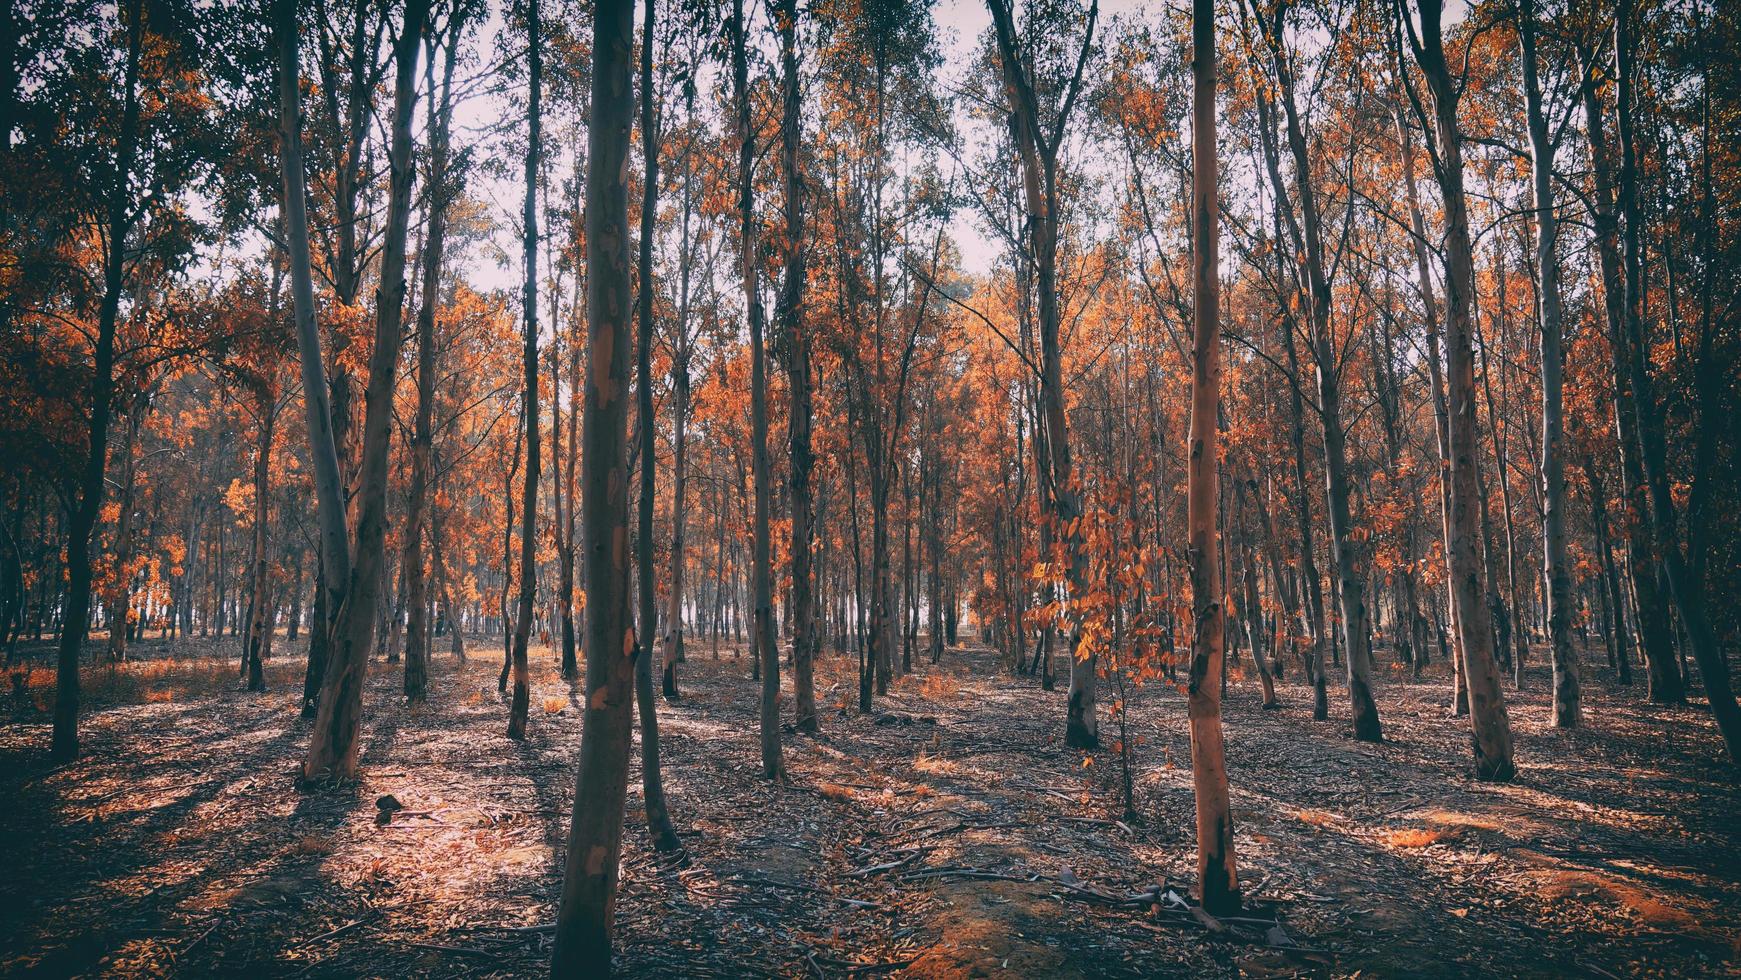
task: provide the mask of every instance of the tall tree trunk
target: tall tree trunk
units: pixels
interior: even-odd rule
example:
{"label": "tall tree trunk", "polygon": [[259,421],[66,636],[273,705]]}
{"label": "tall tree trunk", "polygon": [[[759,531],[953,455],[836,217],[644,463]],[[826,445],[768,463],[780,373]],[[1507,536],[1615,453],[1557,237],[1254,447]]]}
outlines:
{"label": "tall tree trunk", "polygon": [[[1327,622],[1321,577],[1318,570],[1310,500],[1307,493],[1306,457],[1304,439],[1304,401],[1299,384],[1290,384],[1290,430],[1294,484],[1295,517],[1300,545],[1300,574],[1304,582],[1305,604],[1311,636],[1306,658],[1308,677],[1313,687],[1313,720],[1328,721],[1327,674],[1324,666]],[[1281,325],[1290,376],[1297,381],[1299,376],[1293,324],[1290,317],[1284,317]]]}
{"label": "tall tree trunk", "polygon": [[[1625,286],[1620,253],[1611,150],[1604,133],[1606,118],[1597,86],[1591,77],[1581,88],[1593,177],[1593,220],[1611,357],[1615,433],[1619,456],[1623,506],[1620,514],[1628,552],[1627,571],[1636,599],[1640,649],[1646,663],[1649,700],[1658,703],[1682,703],[1685,699],[1684,679],[1673,653],[1667,597],[1662,594],[1655,571],[1659,565],[1655,539],[1646,511],[1644,476],[1639,454],[1637,406],[1631,389],[1629,345],[1625,323]],[[1583,51],[1587,72],[1596,72],[1594,51]]]}
{"label": "tall tree trunk", "polygon": [[115,529],[115,552],[114,569],[105,611],[108,628],[108,661],[119,664],[125,660],[131,619],[132,564],[135,551],[133,525],[134,497],[137,479],[137,449],[138,435],[149,405],[146,397],[138,396],[127,410],[124,418],[125,438],[120,451],[122,472],[118,512]]}
{"label": "tall tree trunk", "polygon": [[[1364,570],[1355,556],[1346,447],[1347,431],[1343,420],[1340,358],[1330,319],[1332,295],[1309,149],[1295,104],[1293,70],[1285,48],[1285,2],[1276,6],[1266,32],[1279,87],[1288,144],[1296,175],[1294,194],[1298,199],[1298,221],[1291,205],[1282,209],[1295,241],[1302,246],[1309,296],[1311,354],[1315,363],[1325,462],[1326,498],[1341,617],[1348,648],[1346,670],[1356,738],[1363,741],[1382,741],[1382,727],[1372,688]],[[1270,173],[1279,205],[1288,200],[1288,189],[1272,159]]]}
{"label": "tall tree trunk", "polygon": [[[1396,110],[1398,138],[1401,146],[1418,288],[1423,303],[1430,391],[1434,416],[1442,542],[1451,541],[1451,513],[1449,424],[1441,363],[1439,309],[1432,284],[1428,246],[1414,169],[1415,153],[1412,132],[1405,120],[1405,111],[1399,100]],[[1448,546],[1444,551],[1447,573],[1447,604],[1452,622],[1453,715],[1460,716],[1467,713],[1467,691],[1464,683],[1462,633],[1454,598],[1455,580],[1449,574],[1450,552]],[[1399,59],[1397,69],[1399,78],[1404,69]]]}
{"label": "tall tree trunk", "polygon": [[387,223],[383,240],[374,347],[370,357],[357,502],[357,528],[351,579],[338,615],[337,628],[302,774],[305,780],[354,778],[357,770],[363,687],[382,583],[389,455],[395,384],[402,338],[405,253],[413,181],[411,123],[415,102],[415,62],[429,13],[430,0],[407,0],[402,28],[394,44],[396,75],[389,158],[390,178]]}
{"label": "tall tree trunk", "polygon": [[1563,370],[1560,271],[1556,251],[1558,231],[1552,185],[1554,149],[1542,107],[1537,61],[1534,0],[1520,0],[1518,19],[1526,109],[1532,154],[1532,171],[1537,239],[1536,250],[1540,281],[1538,292],[1542,397],[1542,458],[1544,571],[1548,582],[1548,626],[1553,682],[1552,720],[1555,727],[1577,727],[1582,717],[1578,665],[1572,637],[1572,587],[1565,528],[1565,488],[1563,436]]}
{"label": "tall tree trunk", "polygon": [[584,398],[581,509],[587,595],[583,729],[551,973],[555,977],[610,976],[615,903],[631,735],[634,637],[630,612],[627,479],[625,451],[632,309],[630,248],[627,217],[629,156],[634,104],[631,54],[634,44],[631,0],[598,0],[594,14],[585,219],[588,356]]}
{"label": "tall tree trunk", "polygon": [[301,151],[299,34],[295,0],[278,0],[277,15],[282,193],[281,199],[289,248],[291,292],[301,370],[306,425],[317,502],[319,567],[302,712],[304,718],[316,717],[339,610],[345,605],[352,570],[348,522],[334,417],[316,322],[306,208],[306,179]]}
{"label": "tall tree trunk", "polygon": [[[1012,14],[1005,0],[987,0],[993,17],[1005,87],[1012,106],[1012,121],[1023,178],[1023,190],[1037,280],[1041,399],[1050,464],[1050,517],[1065,542],[1068,589],[1072,596],[1087,595],[1087,556],[1079,526],[1083,506],[1073,476],[1063,388],[1056,254],[1058,241],[1057,188],[1057,155],[1093,37],[1098,11],[1097,0],[1091,3],[1077,69],[1051,133],[1043,132],[1036,94],[1018,49]],[[1065,743],[1074,749],[1099,747],[1095,686],[1097,667],[1092,651],[1082,651],[1080,625],[1072,627],[1069,639],[1070,672]]]}
{"label": "tall tree trunk", "polygon": [[755,145],[747,57],[747,26],[743,0],[734,0],[727,27],[730,38],[738,147],[737,200],[740,222],[740,268],[750,331],[752,447],[754,494],[752,585],[754,654],[759,658],[761,689],[760,706],[761,756],[764,775],[779,782],[786,779],[781,753],[778,705],[780,681],[778,652],[772,615],[770,518],[771,468],[768,452],[767,383],[763,331],[764,316],[759,285],[754,190]]}
{"label": "tall tree trunk", "polygon": [[1617,682],[1622,685],[1631,685],[1631,668],[1630,633],[1627,620],[1625,594],[1612,550],[1608,516],[1606,490],[1598,472],[1593,454],[1585,453],[1583,465],[1590,488],[1590,503],[1595,535],[1597,539],[1607,611],[1607,628],[1618,673]]}
{"label": "tall tree trunk", "polygon": [[79,661],[89,625],[92,580],[90,542],[104,498],[108,429],[113,409],[115,339],[125,275],[125,239],[132,224],[133,206],[124,196],[136,162],[140,108],[139,67],[144,27],[142,0],[132,0],[127,13],[128,46],[123,81],[123,114],[117,147],[115,184],[107,208],[107,246],[104,264],[104,285],[93,352],[94,365],[91,382],[89,444],[78,484],[79,496],[68,506],[66,594],[58,646],[51,758],[60,763],[78,757]]}
{"label": "tall tree trunk", "polygon": [[523,326],[524,412],[526,468],[523,488],[519,592],[512,644],[512,692],[507,737],[521,741],[525,736],[529,703],[528,649],[533,618],[536,581],[537,499],[541,449],[539,427],[537,291],[537,190],[541,144],[541,42],[538,0],[531,0],[528,6],[529,95],[528,110],[529,139],[525,163],[525,197],[523,215],[523,251],[524,279],[522,301]]}
{"label": "tall tree trunk", "polygon": [[804,178],[800,169],[801,111],[797,32],[797,0],[775,0],[775,16],[780,45],[783,76],[781,142],[787,253],[778,311],[787,346],[790,408],[788,417],[790,492],[792,514],[791,555],[793,640],[792,655],[795,696],[795,730],[802,732],[818,731],[812,661],[820,648],[812,556],[815,527],[813,492],[811,340],[805,322],[804,295],[807,271],[804,214]]}
{"label": "tall tree trunk", "polygon": [[637,565],[639,596],[639,625],[635,654],[636,696],[641,735],[643,799],[650,835],[658,852],[676,851],[681,846],[671,821],[663,785],[652,664],[657,633],[657,605],[654,570],[655,451],[656,427],[652,389],[651,350],[654,340],[653,246],[657,220],[659,124],[654,88],[655,0],[643,0],[644,21],[640,53],[640,113],[644,175],[638,251],[638,300],[637,386],[640,471],[638,502]]}
{"label": "tall tree trunk", "polygon": [[433,64],[425,65],[431,162],[427,229],[423,246],[421,296],[418,313],[417,403],[411,447],[412,467],[404,531],[403,565],[408,614],[403,690],[408,702],[415,704],[425,701],[432,637],[428,622],[427,577],[424,558],[424,534],[433,461],[432,425],[436,382],[436,310],[439,300],[448,205],[454,194],[447,171],[452,79],[466,8],[456,7],[447,26],[448,33],[439,100],[436,92]]}
{"label": "tall tree trunk", "polygon": [[[1458,93],[1444,56],[1441,31],[1441,0],[1418,0],[1421,37],[1410,42],[1431,90],[1438,149],[1434,161],[1445,209],[1446,281],[1449,332],[1447,408],[1450,456],[1451,505],[1448,545],[1464,658],[1464,675],[1470,703],[1476,776],[1484,780],[1509,781],[1516,773],[1509,719],[1494,657],[1490,613],[1482,601],[1481,572],[1476,551],[1479,501],[1475,481],[1476,451],[1473,329],[1470,302],[1474,288],[1473,261],[1463,180],[1461,140],[1456,117]],[[1406,9],[1398,12],[1407,21]]]}
{"label": "tall tree trunk", "polygon": [[690,248],[690,224],[692,213],[691,183],[693,171],[689,156],[692,145],[687,143],[683,154],[684,168],[679,254],[678,312],[674,331],[672,376],[673,392],[673,461],[672,468],[673,526],[670,554],[667,631],[664,636],[662,696],[668,700],[678,699],[676,664],[684,658],[684,628],[683,617],[687,532],[687,425],[690,409],[690,335],[689,318],[691,253]]}
{"label": "tall tree trunk", "polygon": [[1192,185],[1194,321],[1187,497],[1193,636],[1187,693],[1198,844],[1198,870],[1203,908],[1214,916],[1238,910],[1240,902],[1221,720],[1222,671],[1225,619],[1216,523],[1219,466],[1218,425],[1221,377],[1217,206],[1216,95],[1217,81],[1213,0],[1193,0],[1193,82],[1194,86]]}
{"label": "tall tree trunk", "polygon": [[1706,611],[1699,585],[1690,574],[1677,532],[1678,518],[1667,471],[1665,440],[1645,360],[1646,338],[1642,310],[1644,292],[1641,263],[1642,218],[1637,185],[1638,166],[1634,135],[1632,96],[1634,10],[1632,0],[1621,0],[1616,14],[1616,80],[1617,126],[1622,154],[1620,177],[1620,212],[1624,220],[1625,318],[1629,343],[1629,379],[1638,411],[1640,453],[1650,505],[1649,512],[1672,597],[1699,669],[1714,719],[1720,728],[1731,763],[1741,765],[1741,709],[1732,690],[1728,665]]}

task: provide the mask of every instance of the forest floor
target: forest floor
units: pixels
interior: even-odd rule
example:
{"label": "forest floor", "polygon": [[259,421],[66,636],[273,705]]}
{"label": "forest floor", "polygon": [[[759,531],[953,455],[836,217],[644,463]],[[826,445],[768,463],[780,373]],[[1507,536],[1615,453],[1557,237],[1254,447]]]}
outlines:
{"label": "forest floor", "polygon": [[[870,716],[842,710],[856,694],[852,662],[829,652],[818,666],[823,735],[786,737],[789,787],[761,780],[749,661],[696,643],[681,671],[682,699],[660,708],[666,787],[686,850],[678,860],[651,851],[633,771],[617,916],[618,964],[625,976],[957,977],[1741,975],[1741,791],[1702,706],[1652,706],[1592,664],[1585,677],[1587,728],[1567,733],[1549,728],[1545,669],[1509,697],[1522,774],[1508,786],[1471,780],[1466,720],[1446,716],[1446,680],[1393,674],[1380,688],[1386,742],[1356,744],[1334,684],[1330,722],[1312,722],[1309,689],[1288,677],[1280,711],[1260,711],[1254,684],[1236,677],[1224,708],[1240,877],[1248,900],[1242,916],[1208,920],[1180,902],[1194,883],[1194,822],[1183,696],[1155,683],[1129,697],[1137,820],[1124,819],[1118,752],[1067,750],[1060,741],[1065,694],[1001,674],[990,652],[960,648],[898,683]],[[547,969],[579,735],[579,695],[556,675],[549,650],[536,651],[530,737],[521,745],[505,739],[506,701],[494,688],[500,647],[478,638],[466,666],[439,656],[427,706],[404,708],[396,666],[377,662],[367,695],[361,784],[337,791],[298,793],[291,780],[308,732],[297,713],[301,660],[275,659],[265,695],[238,690],[234,660],[175,658],[145,643],[145,661],[89,669],[84,758],[63,768],[47,763],[47,671],[16,677],[0,726],[0,975],[533,976]],[[405,807],[380,824],[376,800],[391,793]]]}

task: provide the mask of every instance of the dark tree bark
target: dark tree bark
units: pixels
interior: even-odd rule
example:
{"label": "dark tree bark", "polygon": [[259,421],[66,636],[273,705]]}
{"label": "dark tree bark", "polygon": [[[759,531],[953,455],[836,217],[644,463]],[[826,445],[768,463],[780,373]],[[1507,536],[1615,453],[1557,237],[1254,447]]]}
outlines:
{"label": "dark tree bark", "polygon": [[786,342],[790,400],[788,424],[792,521],[791,555],[793,639],[792,658],[795,694],[795,730],[802,732],[817,732],[813,663],[820,646],[813,579],[812,546],[815,523],[812,478],[814,463],[811,441],[812,413],[811,341],[804,315],[807,252],[804,219],[804,178],[800,169],[801,113],[797,31],[798,6],[796,0],[775,0],[776,27],[779,37],[783,75],[781,144],[786,232],[785,268],[777,314]]}
{"label": "dark tree bark", "polygon": [[[1654,532],[1647,517],[1643,468],[1639,456],[1637,407],[1631,390],[1629,343],[1625,321],[1625,297],[1613,179],[1612,151],[1605,134],[1606,117],[1594,76],[1582,86],[1587,141],[1590,150],[1594,190],[1592,212],[1599,272],[1604,286],[1604,312],[1609,341],[1614,392],[1613,407],[1623,506],[1619,515],[1628,553],[1627,570],[1636,602],[1639,646],[1646,664],[1648,696],[1652,702],[1672,704],[1685,702],[1684,678],[1674,657],[1667,597],[1662,594],[1657,577],[1658,562]],[[1586,72],[1597,71],[1594,51],[1583,51]]]}
{"label": "dark tree bark", "polygon": [[452,79],[466,8],[459,6],[450,17],[439,100],[435,88],[433,53],[425,67],[431,161],[427,232],[423,243],[421,297],[418,313],[417,405],[411,444],[412,468],[407,504],[403,566],[408,617],[403,691],[410,704],[425,701],[432,637],[428,622],[428,594],[424,552],[424,537],[433,459],[432,427],[436,379],[436,318],[445,239],[447,206],[455,193],[447,169]]}
{"label": "dark tree bark", "polygon": [[343,607],[352,569],[349,533],[335,422],[316,322],[306,208],[306,179],[301,149],[299,37],[295,0],[278,0],[275,29],[278,36],[279,99],[282,183],[281,205],[285,214],[293,308],[300,359],[307,434],[312,459],[319,531],[317,554],[319,563],[302,712],[304,718],[316,717],[339,609]]}
{"label": "dark tree bark", "polygon": [[[1071,594],[1087,594],[1087,555],[1076,523],[1083,513],[1080,495],[1074,482],[1063,390],[1059,297],[1057,277],[1058,215],[1057,157],[1091,46],[1098,14],[1098,0],[1092,0],[1076,68],[1050,132],[1043,131],[1034,83],[1020,54],[1011,10],[1005,0],[989,0],[1023,181],[1023,191],[1038,290],[1038,321],[1041,357],[1041,397],[1046,444],[1049,454],[1050,519],[1064,539],[1067,555],[1067,577]],[[1069,638],[1070,672],[1065,743],[1074,748],[1094,748],[1099,745],[1096,706],[1096,660],[1091,654],[1078,654],[1081,644],[1080,630],[1073,627]]]}
{"label": "dark tree bark", "polygon": [[61,633],[58,644],[51,758],[59,763],[78,757],[79,661],[89,625],[92,585],[90,543],[105,493],[108,430],[113,411],[115,340],[122,292],[125,284],[125,241],[133,220],[133,206],[124,194],[137,159],[140,102],[139,67],[144,29],[142,0],[132,0],[127,13],[128,44],[123,79],[123,112],[116,153],[116,184],[110,195],[106,217],[107,231],[103,292],[93,350],[94,367],[91,380],[89,444],[76,487],[78,496],[68,505],[66,590]]}
{"label": "dark tree bark", "polygon": [[638,303],[637,386],[640,470],[638,509],[637,562],[640,624],[637,634],[635,674],[636,698],[641,732],[643,800],[654,848],[661,852],[677,851],[681,846],[671,821],[662,780],[655,694],[653,688],[653,660],[657,630],[657,602],[653,561],[654,553],[655,454],[656,420],[652,390],[651,351],[654,340],[653,248],[657,214],[659,123],[654,94],[655,0],[643,0],[644,17],[640,59],[641,126],[644,169],[638,264],[639,299]]}
{"label": "dark tree bark", "polygon": [[1728,665],[1706,611],[1699,584],[1693,580],[1679,542],[1678,515],[1669,482],[1662,416],[1658,413],[1644,354],[1648,341],[1643,327],[1643,277],[1641,265],[1641,205],[1639,201],[1633,110],[1634,10],[1632,0],[1620,0],[1616,15],[1616,114],[1621,153],[1619,211],[1624,220],[1623,231],[1625,322],[1628,336],[1629,378],[1638,413],[1638,441],[1650,506],[1649,512],[1672,597],[1682,623],[1731,763],[1741,765],[1741,709],[1732,690]]}
{"label": "dark tree bark", "polygon": [[770,526],[771,466],[768,454],[766,355],[764,348],[764,315],[759,285],[754,190],[755,141],[747,61],[747,24],[743,0],[733,0],[732,12],[726,27],[730,38],[736,134],[738,139],[737,203],[740,221],[740,267],[750,333],[752,458],[754,497],[752,576],[753,635],[761,682],[760,713],[761,755],[764,776],[781,782],[786,778],[781,753],[778,702],[780,682],[778,650],[773,622],[770,556]]}
{"label": "dark tree bark", "polygon": [[541,138],[541,99],[542,65],[538,0],[528,4],[529,139],[525,163],[525,196],[523,216],[523,251],[524,279],[522,299],[524,392],[523,409],[526,467],[523,487],[519,589],[511,655],[513,688],[507,737],[516,740],[524,739],[529,707],[529,680],[528,649],[534,613],[536,562],[537,493],[540,467],[537,323],[537,185]]}

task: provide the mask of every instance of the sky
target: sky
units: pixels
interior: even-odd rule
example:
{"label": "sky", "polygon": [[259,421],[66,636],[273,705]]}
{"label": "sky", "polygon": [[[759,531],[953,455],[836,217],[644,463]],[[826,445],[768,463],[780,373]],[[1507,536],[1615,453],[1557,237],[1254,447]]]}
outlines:
{"label": "sky", "polygon": [[[518,226],[524,191],[521,183],[513,174],[519,169],[511,166],[501,178],[474,172],[467,191],[489,206],[498,224],[489,246],[473,251],[460,270],[476,289],[514,291],[520,282]],[[983,0],[937,0],[933,9],[942,56],[939,85],[946,92],[957,86],[975,59],[981,36],[991,27],[990,14]],[[977,277],[991,274],[1004,256],[1002,246],[987,233],[971,209],[962,209],[952,220],[948,230],[959,251],[964,272]],[[499,98],[483,94],[461,104],[456,111],[456,134],[485,134],[502,126],[505,107]],[[1100,32],[1113,17],[1150,13],[1163,5],[1163,0],[1100,0]],[[490,20],[473,40],[479,51],[494,51],[502,25],[499,12],[493,9]],[[546,164],[554,175],[571,166],[570,148],[551,143],[547,134],[547,147],[560,155]],[[1447,26],[1460,22],[1468,12],[1465,0],[1447,0],[1444,20]],[[957,124],[967,131],[969,145],[979,141],[971,122],[958,116]]]}

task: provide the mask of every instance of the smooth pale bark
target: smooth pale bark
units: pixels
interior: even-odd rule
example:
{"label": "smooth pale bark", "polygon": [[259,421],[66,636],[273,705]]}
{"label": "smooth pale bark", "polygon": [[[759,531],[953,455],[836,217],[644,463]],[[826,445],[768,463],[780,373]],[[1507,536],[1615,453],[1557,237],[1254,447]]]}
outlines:
{"label": "smooth pale bark", "polygon": [[779,658],[772,613],[770,514],[771,500],[771,464],[768,452],[768,414],[764,317],[759,280],[754,189],[755,140],[747,61],[747,24],[743,0],[733,0],[732,14],[726,26],[730,37],[736,134],[738,142],[737,203],[740,222],[740,270],[749,323],[751,370],[751,448],[754,490],[752,558],[753,645],[760,672],[760,732],[762,773],[771,780],[786,780],[781,752],[778,704],[780,683]]}
{"label": "smooth pale bark", "polygon": [[357,771],[363,687],[382,587],[393,398],[403,332],[401,328],[405,290],[406,243],[413,182],[411,120],[416,100],[415,65],[429,11],[429,0],[408,0],[401,30],[394,43],[396,74],[389,157],[390,174],[387,224],[384,235],[374,345],[369,362],[361,462],[358,485],[356,538],[350,585],[338,615],[336,631],[302,773],[305,781],[354,779]]}
{"label": "smooth pale bark", "polygon": [[535,607],[537,498],[541,451],[539,428],[537,292],[537,184],[541,139],[541,92],[542,70],[539,0],[532,0],[528,7],[529,139],[525,162],[525,194],[523,214],[523,254],[524,280],[522,293],[524,390],[523,395],[523,423],[525,427],[526,467],[523,487],[519,593],[511,649],[512,692],[507,736],[512,740],[524,739],[529,707],[528,647]]}
{"label": "smooth pale bark", "polygon": [[1642,216],[1637,183],[1638,167],[1633,118],[1633,5],[1631,0],[1621,0],[1616,15],[1616,114],[1621,153],[1619,211],[1623,218],[1624,292],[1625,319],[1629,343],[1629,378],[1638,413],[1638,439],[1650,506],[1649,511],[1673,601],[1682,623],[1731,763],[1741,765],[1741,709],[1732,690],[1728,663],[1706,611],[1700,585],[1693,577],[1679,542],[1678,515],[1670,487],[1662,416],[1658,414],[1644,355],[1648,344],[1643,321],[1643,279],[1641,263]]}
{"label": "smooth pale bark", "polygon": [[[1465,685],[1469,696],[1476,778],[1506,782],[1516,775],[1510,724],[1494,654],[1490,611],[1483,601],[1481,568],[1476,552],[1480,502],[1477,492],[1473,325],[1470,305],[1474,287],[1473,257],[1464,187],[1461,140],[1456,117],[1458,92],[1443,50],[1440,0],[1419,0],[1420,36],[1409,40],[1430,88],[1437,147],[1434,163],[1445,211],[1446,286],[1448,319],[1448,384],[1447,401],[1451,503],[1447,542],[1459,631],[1462,635]],[[1407,21],[1407,10],[1398,12]]]}
{"label": "smooth pale bark", "polygon": [[1578,665],[1572,637],[1572,589],[1565,526],[1562,317],[1560,271],[1556,250],[1558,230],[1552,183],[1554,148],[1543,111],[1537,62],[1534,0],[1519,0],[1518,21],[1527,121],[1530,135],[1537,242],[1538,294],[1542,398],[1541,478],[1542,482],[1544,569],[1548,584],[1548,619],[1553,685],[1552,723],[1557,727],[1577,727],[1582,717]]}
{"label": "smooth pale bark", "polygon": [[[1063,388],[1060,330],[1061,318],[1057,277],[1058,216],[1057,157],[1092,42],[1098,14],[1098,0],[1091,2],[1077,66],[1050,132],[1043,131],[1034,83],[1021,56],[1010,6],[1003,0],[987,0],[994,24],[1005,90],[1011,104],[1012,127],[1021,169],[1029,239],[1036,273],[1042,418],[1049,457],[1050,520],[1065,543],[1068,593],[1079,596],[1088,593],[1087,556],[1079,526],[1083,506],[1073,473]],[[1065,742],[1072,748],[1096,748],[1099,744],[1096,705],[1096,657],[1084,651],[1079,627],[1073,627],[1069,637],[1070,672]]]}
{"label": "smooth pale bark", "polygon": [[301,147],[299,42],[295,0],[279,0],[277,10],[281,168],[281,207],[285,216],[293,312],[300,361],[307,436],[317,504],[319,568],[313,622],[310,629],[310,664],[305,683],[303,716],[316,716],[338,610],[343,608],[351,574],[350,539],[333,412],[315,315],[306,203],[306,179]]}
{"label": "smooth pale bark", "polygon": [[142,0],[134,0],[127,15],[128,45],[123,81],[124,103],[116,157],[116,172],[122,180],[108,202],[103,294],[94,344],[91,382],[89,444],[79,477],[77,500],[68,506],[66,588],[61,633],[58,644],[51,758],[59,763],[78,757],[79,661],[89,626],[92,586],[90,544],[105,494],[108,429],[113,410],[115,342],[125,267],[125,244],[134,209],[122,192],[136,164],[140,108],[139,66],[144,32]]}
{"label": "smooth pale bark", "polygon": [[777,313],[786,340],[790,406],[788,420],[790,505],[792,510],[791,554],[793,642],[792,653],[795,699],[794,729],[801,732],[817,732],[813,663],[819,647],[812,553],[815,521],[813,491],[811,340],[803,318],[807,265],[800,152],[802,139],[797,44],[797,0],[775,0],[775,20],[779,36],[783,76],[781,140],[781,158],[784,177],[785,265]]}
{"label": "smooth pale bark", "polygon": [[435,395],[436,346],[435,327],[446,227],[446,209],[455,189],[448,185],[447,165],[449,121],[451,117],[451,85],[464,10],[461,6],[450,23],[439,103],[435,92],[433,65],[425,65],[428,88],[428,127],[431,149],[428,225],[423,246],[421,296],[418,314],[417,404],[411,443],[412,467],[405,519],[403,565],[408,614],[403,691],[410,704],[425,701],[432,637],[428,622],[427,576],[424,559],[424,536],[433,458],[432,426]]}
{"label": "smooth pale bark", "polygon": [[655,0],[643,0],[644,17],[640,61],[641,127],[644,174],[638,253],[639,300],[638,305],[637,386],[640,477],[638,491],[637,567],[639,594],[639,629],[637,635],[635,679],[642,752],[643,804],[656,851],[677,851],[681,846],[670,819],[662,778],[652,664],[657,632],[657,602],[653,564],[656,420],[652,390],[651,351],[654,340],[654,308],[653,247],[657,214],[659,134],[653,83],[653,52],[655,44]]}
{"label": "smooth pale bark", "polygon": [[1216,121],[1216,63],[1213,0],[1193,0],[1193,80],[1194,84],[1192,200],[1194,309],[1193,362],[1187,481],[1188,552],[1192,590],[1193,632],[1187,694],[1198,843],[1198,871],[1203,909],[1216,916],[1239,910],[1240,902],[1221,720],[1222,672],[1226,628],[1216,523],[1219,467],[1218,428],[1221,376],[1219,324]]}
{"label": "smooth pale bark", "polygon": [[587,604],[585,622],[586,691],[583,730],[551,972],[554,977],[608,977],[611,972],[611,947],[630,745],[635,640],[630,612],[630,562],[626,459],[632,272],[627,213],[630,134],[633,123],[632,0],[599,0],[594,9],[585,217],[588,354],[583,406],[581,511]]}

